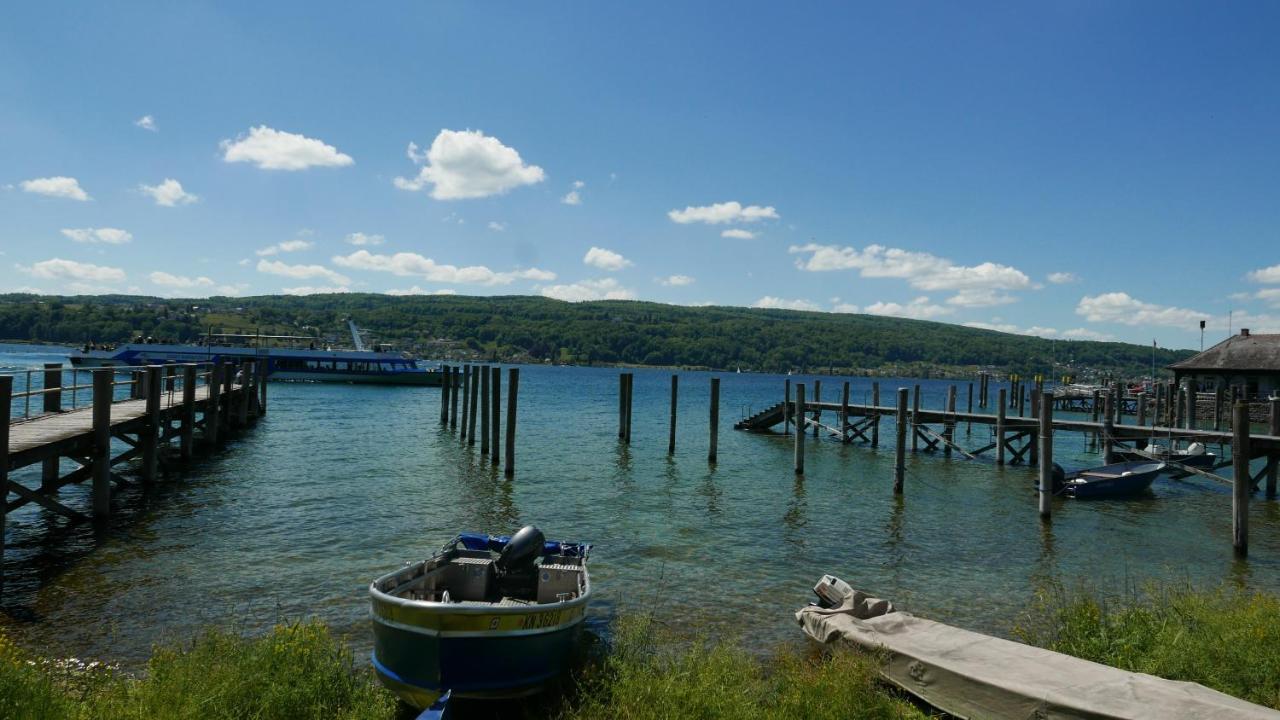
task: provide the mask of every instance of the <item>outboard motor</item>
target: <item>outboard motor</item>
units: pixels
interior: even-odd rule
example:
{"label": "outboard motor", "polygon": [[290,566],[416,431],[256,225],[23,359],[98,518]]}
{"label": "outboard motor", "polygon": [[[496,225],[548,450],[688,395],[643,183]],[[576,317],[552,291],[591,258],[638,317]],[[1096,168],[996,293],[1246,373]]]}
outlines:
{"label": "outboard motor", "polygon": [[530,525],[522,528],[506,543],[495,563],[497,575],[497,589],[501,596],[532,600],[536,598],[537,572],[536,559],[542,555],[545,543],[545,536],[536,526]]}
{"label": "outboard motor", "polygon": [[1052,466],[1051,479],[1052,477],[1052,489],[1054,493],[1059,492],[1065,484],[1066,476],[1065,470],[1060,465],[1055,462]]}

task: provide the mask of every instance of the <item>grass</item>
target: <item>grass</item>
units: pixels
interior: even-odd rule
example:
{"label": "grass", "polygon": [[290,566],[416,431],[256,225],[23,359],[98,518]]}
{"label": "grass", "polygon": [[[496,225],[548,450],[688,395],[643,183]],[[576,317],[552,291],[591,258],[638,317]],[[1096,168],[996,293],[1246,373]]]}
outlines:
{"label": "grass", "polygon": [[1210,591],[1152,586],[1113,599],[1087,590],[1067,591],[1057,586],[1039,594],[1033,611],[1015,629],[1015,635],[1025,642],[1116,667],[1177,680],[1191,681],[1252,702],[1280,710],[1280,596],[1225,588]]}

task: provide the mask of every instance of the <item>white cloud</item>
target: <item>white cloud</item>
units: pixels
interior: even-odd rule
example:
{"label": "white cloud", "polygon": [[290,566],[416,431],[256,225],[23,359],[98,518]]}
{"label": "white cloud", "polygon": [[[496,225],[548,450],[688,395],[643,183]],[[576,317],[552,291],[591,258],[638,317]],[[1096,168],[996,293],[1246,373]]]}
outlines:
{"label": "white cloud", "polygon": [[152,115],[148,114],[143,116],[132,123],[137,127],[153,132],[157,132],[158,128]]}
{"label": "white cloud", "polygon": [[1067,284],[1074,283],[1079,281],[1079,277],[1072,273],[1068,272],[1052,272],[1047,277],[1048,282],[1055,284]]}
{"label": "white cloud", "polygon": [[721,232],[721,237],[736,239],[753,239],[757,237],[757,233],[743,229],[737,228],[732,229],[728,229]]}
{"label": "white cloud", "polygon": [[410,288],[404,289],[389,289],[384,294],[395,296],[428,295],[456,295],[457,291],[449,288],[428,290],[415,285]]}
{"label": "white cloud", "polygon": [[634,265],[631,261],[620,254],[610,250],[592,246],[583,257],[583,262],[587,265],[608,271],[616,271]]}
{"label": "white cloud", "polygon": [[166,178],[159,184],[154,186],[143,184],[139,184],[139,190],[148,195],[160,206],[171,207],[184,204],[190,204],[198,201],[198,196],[185,191],[178,179]]}
{"label": "white cloud", "polygon": [[99,243],[116,245],[125,244],[132,240],[132,234],[120,228],[82,228],[76,229],[70,228],[62,229],[61,233],[68,238],[76,242],[95,244]]}
{"label": "white cloud", "polygon": [[1075,328],[1061,332],[1061,337],[1068,339],[1103,341],[1107,341],[1115,339],[1113,335],[1084,328]]}
{"label": "white cloud", "polygon": [[281,292],[287,295],[293,295],[297,296],[319,294],[348,293],[352,291],[346,286],[297,286],[299,287],[282,288]]}
{"label": "white cloud", "polygon": [[248,258],[243,258],[237,262],[238,265],[243,266],[247,266],[251,264],[251,260]]}
{"label": "white cloud", "polygon": [[281,261],[258,260],[256,268],[259,272],[297,279],[323,278],[335,285],[346,285],[350,283],[350,279],[343,275],[321,265],[289,265]]}
{"label": "white cloud", "polygon": [[892,316],[916,319],[929,319],[953,313],[954,309],[946,306],[931,304],[927,296],[922,296],[914,299],[905,305],[892,302],[877,302],[864,308],[865,313],[875,315]]}
{"label": "white cloud", "polygon": [[1153,325],[1171,327],[1178,327],[1190,330],[1196,327],[1199,320],[1206,320],[1210,318],[1208,314],[1193,310],[1171,306],[1163,306],[1138,300],[1123,292],[1113,292],[1081,298],[1075,312],[1092,322],[1111,322],[1134,326],[1141,325]]}
{"label": "white cloud", "polygon": [[610,277],[597,280],[585,280],[570,284],[555,285],[539,288],[540,295],[547,297],[572,302],[577,302],[597,300],[628,300],[635,299],[635,292],[621,286],[616,279]]}
{"label": "white cloud", "polygon": [[835,313],[854,314],[861,312],[859,306],[855,304],[840,302],[838,300],[833,303],[831,312]]}
{"label": "white cloud", "polygon": [[1265,288],[1257,292],[1253,297],[1276,307],[1280,307],[1280,288]]}
{"label": "white cloud", "polygon": [[750,223],[765,219],[776,219],[780,217],[774,207],[750,205],[744,207],[737,200],[705,206],[689,206],[682,210],[670,210],[667,216],[673,221],[680,224],[686,224],[698,222],[710,224],[743,223]]}
{"label": "white cloud", "polygon": [[354,164],[354,159],[320,140],[263,126],[257,126],[233,140],[223,140],[220,145],[224,153],[224,162],[251,162],[261,169],[295,171],[315,167],[342,167]]}
{"label": "white cloud", "polygon": [[234,285],[219,285],[216,290],[217,294],[225,296],[238,296],[248,289],[249,285],[246,283],[238,283]]}
{"label": "white cloud", "polygon": [[210,287],[215,285],[214,281],[207,277],[201,276],[196,278],[192,278],[185,276],[174,275],[163,271],[156,271],[149,274],[149,279],[153,284],[166,287],[182,288]]}
{"label": "white cloud", "polygon": [[127,278],[123,269],[97,265],[58,258],[38,262],[29,267],[17,266],[20,270],[37,278],[53,280],[67,280],[81,282],[112,283],[122,282]]}
{"label": "white cloud", "polygon": [[560,201],[561,203],[574,206],[580,205],[582,201],[579,192],[575,190],[572,190],[562,197]]}
{"label": "white cloud", "polygon": [[545,176],[543,169],[534,165],[525,165],[516,149],[504,145],[495,137],[486,136],[482,131],[457,131],[442,129],[426,153],[419,153],[417,144],[409,143],[408,157],[416,163],[424,165],[414,179],[394,178],[395,187],[416,192],[431,184],[431,197],[441,200],[478,198],[501,194],[518,187],[541,182]]}
{"label": "white cloud", "polygon": [[39,178],[23,181],[18,184],[23,191],[53,197],[67,198],[79,201],[87,201],[92,198],[81,188],[76,178],[61,176]]}
{"label": "white cloud", "polygon": [[360,246],[374,246],[383,244],[385,240],[382,235],[374,234],[368,234],[361,232],[355,232],[347,235],[345,241],[351,245]]}
{"label": "white cloud", "polygon": [[364,249],[345,256],[333,256],[332,261],[339,266],[361,270],[387,272],[399,276],[419,276],[433,282],[460,284],[493,285],[506,285],[518,279],[541,281],[552,281],[557,276],[553,273],[535,268],[504,272],[496,272],[484,266],[461,267],[437,263],[432,259],[416,253],[401,252],[391,255],[373,254]]}
{"label": "white cloud", "polygon": [[1006,293],[988,289],[964,289],[945,301],[949,304],[964,307],[987,307],[1007,304],[1016,302],[1017,298]]}
{"label": "white cloud", "polygon": [[1054,328],[1038,326],[1023,328],[1010,323],[990,323],[973,321],[961,323],[966,327],[990,330],[1007,333],[1049,338],[1059,335],[1058,331]]}
{"label": "white cloud", "polygon": [[497,232],[504,232],[507,228],[507,224],[503,222],[494,221],[490,221],[487,226],[490,230]]}
{"label": "white cloud", "polygon": [[811,311],[819,311],[820,307],[815,303],[808,300],[800,299],[787,299],[771,296],[765,296],[752,303],[751,307],[756,308],[781,309]]}
{"label": "white cloud", "polygon": [[692,284],[695,282],[695,278],[687,275],[675,274],[658,280],[659,283],[666,286],[687,286]]}
{"label": "white cloud", "polygon": [[580,180],[574,180],[571,186],[575,189],[581,189],[585,187],[585,182]]}
{"label": "white cloud", "polygon": [[1265,284],[1273,284],[1280,283],[1280,264],[1271,266],[1252,271],[1246,277],[1253,282]]}
{"label": "white cloud", "polygon": [[[312,242],[299,239],[295,239],[281,242],[277,244],[260,249],[254,252],[259,256],[272,256],[280,253],[293,252],[309,249],[314,245]],[[347,236],[349,241],[351,236]]]}

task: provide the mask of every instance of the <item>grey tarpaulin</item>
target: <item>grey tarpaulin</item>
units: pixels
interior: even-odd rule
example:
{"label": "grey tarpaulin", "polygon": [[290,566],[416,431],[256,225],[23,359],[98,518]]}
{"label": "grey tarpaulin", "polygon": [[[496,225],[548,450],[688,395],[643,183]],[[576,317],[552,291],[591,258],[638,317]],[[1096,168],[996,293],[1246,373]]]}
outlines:
{"label": "grey tarpaulin", "polygon": [[821,643],[849,642],[866,649],[883,649],[886,663],[880,668],[885,678],[937,708],[962,718],[1158,718],[1162,720],[1237,718],[1280,718],[1280,713],[1192,683],[1173,681],[1141,673],[1130,672],[1012,641],[984,635],[895,611],[889,602],[867,596],[828,574],[814,587],[823,603],[798,610],[796,617],[805,633]]}

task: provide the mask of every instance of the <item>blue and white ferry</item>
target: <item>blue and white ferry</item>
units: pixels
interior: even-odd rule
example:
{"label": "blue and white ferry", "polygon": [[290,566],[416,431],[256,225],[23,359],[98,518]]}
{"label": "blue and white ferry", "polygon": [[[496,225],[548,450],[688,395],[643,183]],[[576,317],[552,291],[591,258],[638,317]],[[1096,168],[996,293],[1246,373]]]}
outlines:
{"label": "blue and white ferry", "polygon": [[350,323],[355,350],[320,346],[315,338],[307,336],[271,336],[256,334],[209,334],[198,344],[163,343],[146,340],[105,348],[86,346],[70,355],[70,363],[77,368],[132,366],[159,363],[204,362],[250,358],[267,360],[267,375],[269,380],[441,386],[443,373],[437,368],[423,367],[412,357],[383,346],[367,349],[354,323]]}

